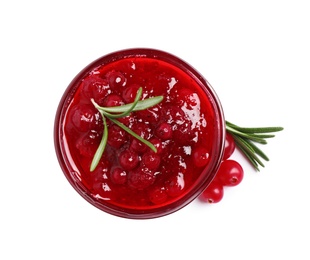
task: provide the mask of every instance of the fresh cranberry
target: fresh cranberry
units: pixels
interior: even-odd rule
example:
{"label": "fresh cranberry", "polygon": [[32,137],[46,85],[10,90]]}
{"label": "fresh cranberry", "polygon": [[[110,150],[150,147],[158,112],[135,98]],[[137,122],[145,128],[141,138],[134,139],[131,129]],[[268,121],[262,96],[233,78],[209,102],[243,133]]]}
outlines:
{"label": "fresh cranberry", "polygon": [[72,123],[78,131],[82,132],[86,132],[93,128],[95,125],[99,123],[100,117],[99,113],[96,110],[92,105],[88,105],[84,104],[85,105],[80,105],[75,108],[71,118]]}
{"label": "fresh cranberry", "polygon": [[221,201],[224,195],[224,189],[222,185],[218,182],[214,181],[212,181],[209,185],[202,193],[199,197],[202,201],[210,203],[217,203]]}
{"label": "fresh cranberry", "polygon": [[160,156],[158,155],[153,152],[149,152],[144,154],[143,154],[142,158],[142,162],[145,167],[151,170],[157,170],[160,164],[161,160],[160,161]]}
{"label": "fresh cranberry", "polygon": [[[139,123],[137,123],[133,125],[132,130],[134,132],[141,137],[146,140],[148,140],[151,135],[150,134],[150,128],[145,124]],[[141,153],[146,151],[148,147],[143,143],[137,139],[133,137],[129,148],[136,152]]]}
{"label": "fresh cranberry", "polygon": [[156,154],[160,155],[164,153],[163,152],[167,149],[165,149],[166,147],[165,143],[164,143],[160,140],[157,138],[151,138],[149,141],[154,145],[157,151]]}
{"label": "fresh cranberry", "polygon": [[107,81],[98,76],[93,75],[89,77],[82,81],[81,90],[81,91],[85,96],[87,98],[94,98],[95,101],[98,102],[104,98],[108,93],[108,85]]}
{"label": "fresh cranberry", "polygon": [[143,168],[139,168],[134,171],[130,171],[129,173],[128,180],[131,187],[136,189],[141,190],[146,188],[150,186],[154,183],[155,179],[155,177],[154,172],[149,170],[150,169]]}
{"label": "fresh cranberry", "polygon": [[112,89],[116,89],[120,87],[124,87],[126,84],[126,78],[121,72],[117,71],[112,71],[108,73],[107,74],[106,76],[109,83],[109,85]]}
{"label": "fresh cranberry", "polygon": [[118,184],[125,184],[127,180],[127,172],[120,167],[115,167],[111,172],[111,179],[113,183]]}
{"label": "fresh cranberry", "polygon": [[123,129],[118,126],[113,124],[113,125],[109,127],[108,134],[108,144],[113,147],[115,148],[119,148],[125,143],[126,139],[126,133]]}
{"label": "fresh cranberry", "polygon": [[161,204],[167,201],[168,197],[168,195],[166,191],[165,187],[155,187],[149,191],[149,197],[150,201],[154,204]]}
{"label": "fresh cranberry", "polygon": [[122,95],[123,100],[127,103],[132,103],[134,101],[137,94],[138,90],[141,86],[140,86],[137,84],[132,84],[128,86],[123,90]]}
{"label": "fresh cranberry", "polygon": [[178,174],[172,177],[166,182],[166,186],[165,186],[167,194],[172,197],[175,197],[180,195],[183,191],[185,187],[184,174],[182,173],[178,173]]}
{"label": "fresh cranberry", "polygon": [[149,124],[142,122],[136,122],[132,127],[132,131],[133,131],[140,136],[145,139],[149,139],[151,136],[151,134],[150,134],[152,130],[149,125]]}
{"label": "fresh cranberry", "polygon": [[163,122],[156,128],[155,132],[158,137],[163,140],[167,140],[171,138],[172,136],[172,129],[171,125],[165,122]]}
{"label": "fresh cranberry", "polygon": [[138,153],[142,153],[146,151],[148,149],[147,145],[138,140],[139,139],[133,138],[130,144],[130,149]]}
{"label": "fresh cranberry", "polygon": [[198,167],[203,167],[207,165],[210,159],[209,156],[209,150],[204,147],[200,146],[200,147],[195,148],[193,152],[193,160],[194,164]]}
{"label": "fresh cranberry", "polygon": [[183,110],[180,108],[176,106],[172,105],[166,105],[168,106],[164,106],[161,112],[161,118],[163,122],[170,124],[173,131],[173,137],[177,143],[179,143],[182,145],[188,144],[195,136],[195,134],[192,129],[192,125],[191,122],[186,116]]}
{"label": "fresh cranberry", "polygon": [[233,153],[235,150],[235,146],[236,148],[235,142],[232,136],[229,132],[226,132],[225,145],[224,153],[223,156],[223,160],[225,160],[229,158]]}
{"label": "fresh cranberry", "polygon": [[79,151],[80,154],[86,157],[93,157],[97,149],[98,145],[100,141],[100,136],[98,132],[94,131],[90,131],[90,132],[84,135],[80,136],[76,143],[76,147]]}
{"label": "fresh cranberry", "polygon": [[124,103],[122,99],[119,95],[115,94],[111,94],[109,95],[103,100],[103,104],[101,104],[105,107],[110,107],[123,105]]}
{"label": "fresh cranberry", "polygon": [[218,171],[216,177],[224,186],[235,186],[241,183],[242,179],[243,181],[244,172],[242,167],[237,161],[233,160],[226,160],[222,162]]}
{"label": "fresh cranberry", "polygon": [[139,157],[137,153],[133,151],[129,150],[125,150],[121,152],[119,156],[119,162],[123,169],[127,170],[131,170],[137,167],[137,166],[139,162]]}

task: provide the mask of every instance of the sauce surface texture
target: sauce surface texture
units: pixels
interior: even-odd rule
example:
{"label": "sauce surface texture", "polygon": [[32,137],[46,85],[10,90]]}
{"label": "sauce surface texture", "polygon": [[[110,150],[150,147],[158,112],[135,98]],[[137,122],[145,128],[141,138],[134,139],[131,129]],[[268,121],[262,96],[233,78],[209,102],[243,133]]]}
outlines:
{"label": "sauce surface texture", "polygon": [[[97,67],[88,73],[80,82],[68,107],[63,126],[65,149],[69,159],[75,170],[72,174],[73,179],[95,200],[102,204],[139,209],[166,205],[184,195],[197,179],[209,162],[212,151],[212,138],[214,138],[214,121],[215,116],[210,102],[201,85],[186,72],[171,64],[161,60],[137,56],[126,58]],[[162,102],[146,110],[133,112],[129,115],[119,120],[140,136],[154,144],[157,149],[156,153],[107,119],[108,129],[108,142],[103,155],[96,169],[91,173],[90,168],[91,161],[101,140],[103,129],[102,117],[91,102],[91,97],[101,106],[115,106],[133,102],[139,87],[143,88],[142,99],[162,95],[164,98]]]}

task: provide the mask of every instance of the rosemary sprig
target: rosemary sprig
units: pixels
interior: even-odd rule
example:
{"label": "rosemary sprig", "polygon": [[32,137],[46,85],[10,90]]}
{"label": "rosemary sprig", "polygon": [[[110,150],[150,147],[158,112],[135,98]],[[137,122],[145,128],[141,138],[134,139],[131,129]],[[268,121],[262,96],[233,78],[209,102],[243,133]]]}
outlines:
{"label": "rosemary sprig", "polygon": [[241,127],[226,121],[226,129],[232,136],[237,146],[241,151],[248,159],[257,171],[259,171],[259,166],[265,167],[261,159],[266,160],[264,161],[269,161],[269,159],[265,153],[254,144],[256,143],[263,144],[267,144],[266,138],[271,138],[275,136],[274,134],[269,134],[275,132],[282,131],[284,127],[255,127],[251,128],[245,127]]}
{"label": "rosemary sprig", "polygon": [[100,113],[102,117],[104,126],[103,136],[94,156],[90,167],[90,171],[94,171],[98,164],[101,158],[106,146],[108,138],[108,129],[106,119],[107,118],[115,124],[122,128],[125,131],[146,145],[155,152],[157,152],[156,147],[150,142],[146,140],[137,134],[118,120],[116,119],[124,117],[128,115],[134,111],[138,111],[147,109],[159,103],[163,100],[163,96],[159,96],[150,98],[144,100],[140,100],[142,93],[142,88],[140,87],[137,92],[134,102],[124,105],[112,107],[102,107],[97,104],[92,98],[91,101],[95,107]]}
{"label": "rosemary sprig", "polygon": [[[133,111],[131,112],[144,110],[155,105],[159,103],[163,100],[163,96],[155,96],[157,97],[152,97],[144,100],[140,100],[132,110]],[[106,107],[102,107],[98,106],[97,108],[99,111],[103,111],[111,113],[119,113],[127,111],[131,107],[133,103],[128,103],[130,104],[125,104],[120,106]]]}

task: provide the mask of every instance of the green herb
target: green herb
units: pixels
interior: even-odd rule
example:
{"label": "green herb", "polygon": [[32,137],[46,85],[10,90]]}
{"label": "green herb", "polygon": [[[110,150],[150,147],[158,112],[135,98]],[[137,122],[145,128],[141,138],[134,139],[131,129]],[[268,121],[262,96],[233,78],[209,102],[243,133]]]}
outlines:
{"label": "green herb", "polygon": [[283,130],[283,127],[255,127],[251,128],[245,127],[241,127],[226,121],[226,129],[232,136],[237,146],[241,151],[248,159],[254,167],[255,169],[259,171],[259,165],[265,167],[261,159],[266,160],[264,161],[269,161],[269,158],[253,143],[267,144],[266,138],[272,138],[276,135],[270,133],[278,132]]}
{"label": "green herb", "polygon": [[90,167],[90,171],[92,171],[96,168],[105,149],[107,143],[108,135],[108,128],[106,122],[105,116],[102,115],[104,127],[104,130],[102,138],[98,148],[94,156]]}
{"label": "green herb", "polygon": [[108,137],[108,129],[106,119],[107,118],[115,124],[122,128],[125,131],[146,145],[155,152],[157,152],[156,147],[150,142],[146,140],[137,134],[118,120],[116,118],[121,118],[126,116],[130,114],[131,112],[136,111],[144,110],[149,108],[159,103],[163,100],[163,96],[159,96],[150,98],[144,100],[140,100],[142,93],[142,88],[139,88],[136,95],[134,102],[125,105],[110,107],[102,107],[97,104],[92,98],[91,101],[96,108],[100,113],[102,117],[104,126],[104,130],[102,138],[98,148],[94,156],[90,167],[90,171],[94,171],[98,164],[101,158],[106,146]]}

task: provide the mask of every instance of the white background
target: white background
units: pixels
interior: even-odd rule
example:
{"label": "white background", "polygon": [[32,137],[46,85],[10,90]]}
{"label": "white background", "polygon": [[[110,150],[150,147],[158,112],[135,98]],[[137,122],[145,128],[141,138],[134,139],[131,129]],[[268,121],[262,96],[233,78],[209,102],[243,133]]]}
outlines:
{"label": "white background", "polygon": [[[134,1],[47,1],[0,1],[0,73],[1,87],[0,118],[1,122],[0,233],[0,259],[226,259],[310,259],[309,243],[310,239],[309,189],[309,94],[305,92],[309,88],[310,56],[310,10],[306,1],[297,0],[291,1],[194,1]],[[255,172],[237,152],[234,156],[244,167],[245,177],[240,186],[225,190],[225,197],[219,204],[207,205],[196,201],[178,212],[163,218],[142,221],[118,218],[100,211],[83,200],[71,187],[62,173],[55,156],[53,140],[53,122],[58,103],[67,85],[82,68],[95,59],[110,52],[131,47],[147,47],[161,49],[174,54],[187,61],[205,76],[215,89],[220,98],[225,111],[226,119],[244,126],[282,126],[286,129],[278,134],[263,149],[271,159],[259,173]]]}

